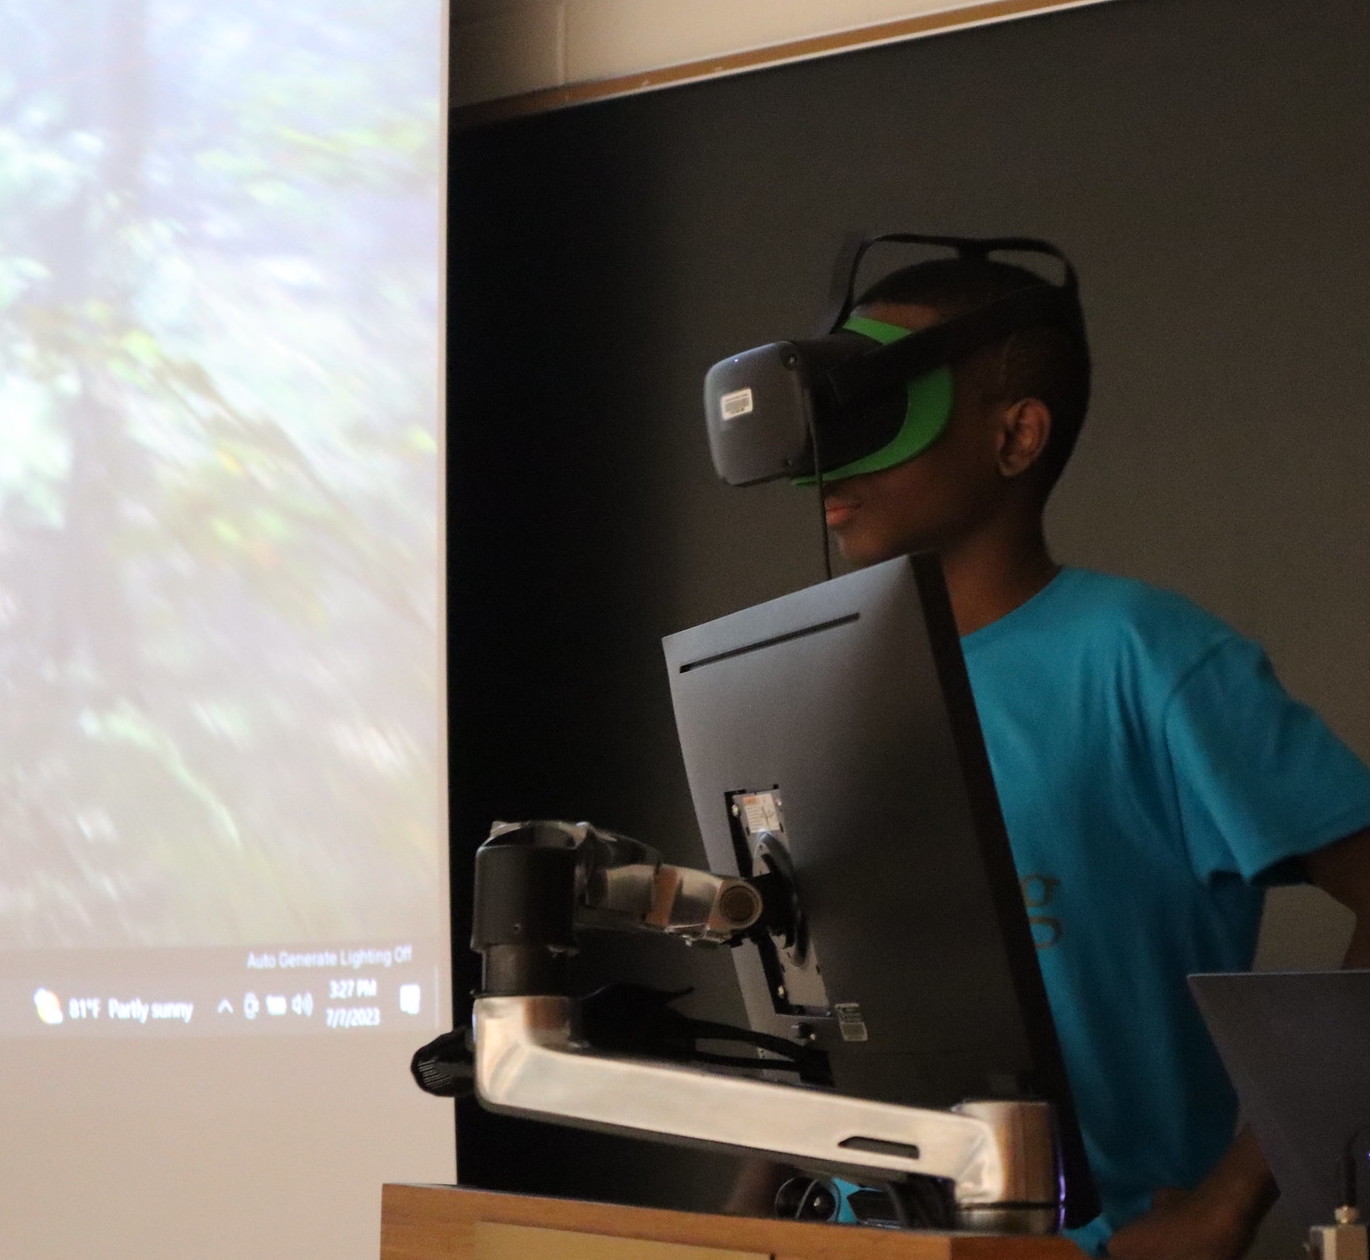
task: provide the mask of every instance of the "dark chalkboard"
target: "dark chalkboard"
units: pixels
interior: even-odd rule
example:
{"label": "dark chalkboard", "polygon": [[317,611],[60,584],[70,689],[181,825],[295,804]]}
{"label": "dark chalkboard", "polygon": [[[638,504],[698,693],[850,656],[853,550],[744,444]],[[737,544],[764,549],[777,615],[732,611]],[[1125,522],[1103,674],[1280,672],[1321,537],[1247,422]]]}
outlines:
{"label": "dark chalkboard", "polygon": [[[453,860],[459,993],[475,981],[464,950],[471,850],[493,817],[579,816],[638,835],[681,861],[701,861],[673,732],[659,637],[819,579],[817,510],[809,497],[783,486],[730,491],[708,467],[699,400],[702,372],[723,354],[809,329],[821,305],[832,253],[846,228],[1044,235],[1064,248],[1079,268],[1096,358],[1096,402],[1048,521],[1058,559],[1132,574],[1180,589],[1266,643],[1289,687],[1323,711],[1363,754],[1370,751],[1370,528],[1365,374],[1370,354],[1370,7],[1360,0],[1120,0],[587,106],[458,134],[453,144],[450,386]],[[469,1183],[705,1208],[731,1175],[718,1162],[462,1113],[459,1173]],[[713,1005],[731,1001],[727,959],[714,971],[665,949],[615,943],[586,960],[586,968],[694,978]]]}

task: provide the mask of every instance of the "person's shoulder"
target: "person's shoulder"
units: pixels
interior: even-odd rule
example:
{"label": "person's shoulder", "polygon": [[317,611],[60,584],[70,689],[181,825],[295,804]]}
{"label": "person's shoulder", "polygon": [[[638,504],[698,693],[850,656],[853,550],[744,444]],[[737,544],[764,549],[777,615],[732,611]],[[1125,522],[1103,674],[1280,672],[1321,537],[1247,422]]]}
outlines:
{"label": "person's shoulder", "polygon": [[1068,567],[1058,576],[1067,610],[1094,634],[1126,644],[1130,649],[1148,657],[1164,656],[1176,663],[1198,659],[1228,643],[1241,641],[1241,636],[1225,622],[1182,594],[1138,579]]}

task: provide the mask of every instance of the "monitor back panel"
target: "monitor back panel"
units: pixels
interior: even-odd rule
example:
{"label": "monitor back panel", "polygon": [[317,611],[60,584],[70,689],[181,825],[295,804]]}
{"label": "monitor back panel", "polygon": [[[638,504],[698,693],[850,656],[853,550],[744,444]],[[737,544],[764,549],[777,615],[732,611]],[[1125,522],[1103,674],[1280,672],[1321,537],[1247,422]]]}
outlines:
{"label": "monitor back panel", "polygon": [[838,1088],[858,1095],[941,1107],[969,1098],[1046,1090],[1036,1033],[1052,1036],[1017,881],[1003,832],[939,572],[907,558],[850,575],[670,637],[665,644],[682,752],[710,866],[717,871],[751,874],[747,838],[738,816],[748,796],[764,796],[775,805],[808,929],[808,965],[780,978],[750,944],[734,951],[752,1026],[781,1036],[810,1035],[831,1053]]}

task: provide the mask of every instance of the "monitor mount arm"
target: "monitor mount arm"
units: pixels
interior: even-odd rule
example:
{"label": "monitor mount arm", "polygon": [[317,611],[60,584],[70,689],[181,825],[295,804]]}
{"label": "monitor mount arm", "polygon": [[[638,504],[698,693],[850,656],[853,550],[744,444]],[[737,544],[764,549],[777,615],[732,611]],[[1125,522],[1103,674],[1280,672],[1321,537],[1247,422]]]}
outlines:
{"label": "monitor mount arm", "polygon": [[[949,1111],[921,1109],[661,1061],[602,1053],[584,1039],[577,1003],[568,993],[566,966],[580,926],[667,933],[691,942],[732,943],[765,926],[766,900],[757,881],[671,866],[640,842],[584,824],[542,821],[496,825],[476,856],[472,946],[483,955],[483,983],[473,1011],[475,1086],[482,1105],[491,1111],[659,1141],[756,1156],[889,1189],[904,1222],[1027,1233],[1052,1232],[1059,1223],[1060,1193],[1051,1108],[1046,1102],[965,1101]],[[914,1205],[926,1200],[927,1178],[939,1178],[947,1190],[945,1220],[931,1220]]]}

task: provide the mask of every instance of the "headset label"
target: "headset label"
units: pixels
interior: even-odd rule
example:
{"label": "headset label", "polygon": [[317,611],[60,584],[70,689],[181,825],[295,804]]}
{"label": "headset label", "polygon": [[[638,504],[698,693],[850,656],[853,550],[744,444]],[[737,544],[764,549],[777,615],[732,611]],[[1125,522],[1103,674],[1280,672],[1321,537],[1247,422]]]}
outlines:
{"label": "headset label", "polygon": [[735,420],[754,411],[753,389],[749,388],[744,388],[724,395],[720,398],[721,417],[724,422]]}

